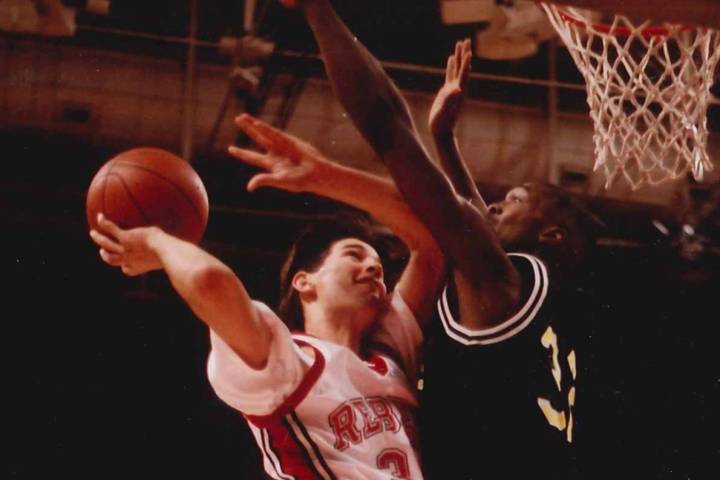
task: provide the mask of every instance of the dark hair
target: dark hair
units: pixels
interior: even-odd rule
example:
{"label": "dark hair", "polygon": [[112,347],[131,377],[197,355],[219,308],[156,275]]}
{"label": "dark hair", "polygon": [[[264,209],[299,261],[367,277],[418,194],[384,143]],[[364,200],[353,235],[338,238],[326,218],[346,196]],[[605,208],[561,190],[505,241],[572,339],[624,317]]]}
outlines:
{"label": "dark hair", "polygon": [[304,321],[301,303],[297,292],[292,285],[293,278],[297,272],[302,271],[313,272],[321,266],[334,243],[345,238],[355,238],[365,242],[375,248],[383,261],[386,257],[384,245],[374,227],[367,218],[352,214],[338,216],[334,221],[311,224],[304,228],[294,242],[282,267],[280,278],[280,299],[277,312],[290,329],[299,330],[304,330]]}
{"label": "dark hair", "polygon": [[523,185],[531,194],[538,197],[541,216],[541,227],[552,225],[560,226],[565,232],[566,236],[561,246],[555,247],[544,245],[539,246],[541,257],[552,257],[543,259],[561,263],[563,267],[578,265],[586,258],[596,239],[599,232],[605,228],[605,224],[578,200],[562,188],[551,184],[539,182],[531,182]]}

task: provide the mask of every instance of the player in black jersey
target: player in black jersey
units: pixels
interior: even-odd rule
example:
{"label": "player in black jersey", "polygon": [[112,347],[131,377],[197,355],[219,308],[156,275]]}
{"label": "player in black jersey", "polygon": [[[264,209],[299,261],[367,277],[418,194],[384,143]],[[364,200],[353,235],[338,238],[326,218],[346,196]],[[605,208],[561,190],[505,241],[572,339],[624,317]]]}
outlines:
{"label": "player in black jersey", "polygon": [[[431,479],[546,478],[576,477],[572,448],[576,439],[574,410],[578,377],[578,353],[572,342],[570,328],[582,321],[583,309],[574,301],[556,297],[558,281],[582,257],[589,242],[583,224],[588,216],[563,191],[550,185],[526,184],[510,190],[504,200],[487,207],[463,163],[453,132],[470,61],[469,41],[459,43],[448,62],[446,83],[432,112],[444,119],[444,128],[433,129],[445,174],[434,164],[422,144],[403,97],[375,59],[337,17],[328,0],[282,0],[287,5],[300,5],[319,45],[333,89],[357,127],[389,169],[404,198],[433,234],[449,263],[448,285],[438,304],[438,321],[428,335],[423,410],[425,421],[421,428],[427,477]],[[506,251],[524,252],[511,256]]]}
{"label": "player in black jersey", "polygon": [[556,479],[582,477],[576,449],[578,430],[577,409],[578,383],[582,381],[578,368],[582,351],[582,330],[588,323],[590,311],[571,274],[581,263],[592,241],[591,235],[598,222],[563,190],[550,185],[530,183],[511,189],[503,200],[486,207],[462,159],[454,133],[469,71],[470,41],[459,42],[448,61],[445,83],[438,93],[431,108],[429,125],[443,169],[458,193],[482,212],[506,251],[523,252],[507,254],[520,278],[518,296],[511,310],[487,324],[472,324],[472,310],[470,321],[463,321],[463,294],[456,286],[465,279],[455,271],[438,303],[437,318],[427,336],[422,418],[425,470],[428,478],[523,478],[531,475]]}

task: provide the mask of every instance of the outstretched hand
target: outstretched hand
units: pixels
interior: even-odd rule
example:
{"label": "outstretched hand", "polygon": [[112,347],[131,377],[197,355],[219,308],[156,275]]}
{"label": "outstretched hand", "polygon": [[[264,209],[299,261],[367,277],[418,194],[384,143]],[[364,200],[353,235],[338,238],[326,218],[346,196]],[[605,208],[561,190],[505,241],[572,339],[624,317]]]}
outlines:
{"label": "outstretched hand", "polygon": [[432,105],[429,116],[429,124],[432,134],[438,134],[450,132],[454,129],[465,97],[467,82],[469,76],[472,53],[470,39],[456,42],[454,53],[448,58],[445,82],[437,94]]}
{"label": "outstretched hand", "polygon": [[162,268],[159,258],[149,246],[149,240],[152,235],[162,231],[157,227],[141,227],[130,229],[123,229],[100,213],[97,220],[97,229],[90,230],[90,237],[100,248],[99,252],[103,261],[111,266],[120,267],[123,273],[129,276],[134,276]]}
{"label": "outstretched hand", "polygon": [[330,163],[320,152],[311,145],[289,134],[283,132],[247,114],[242,114],[235,119],[236,125],[261,147],[265,149],[267,153],[262,153],[233,146],[228,147],[228,152],[234,157],[250,165],[263,169],[264,171],[253,176],[247,184],[247,190],[253,191],[261,187],[273,187],[294,192],[311,191],[313,186],[322,181],[321,174],[323,167]]}

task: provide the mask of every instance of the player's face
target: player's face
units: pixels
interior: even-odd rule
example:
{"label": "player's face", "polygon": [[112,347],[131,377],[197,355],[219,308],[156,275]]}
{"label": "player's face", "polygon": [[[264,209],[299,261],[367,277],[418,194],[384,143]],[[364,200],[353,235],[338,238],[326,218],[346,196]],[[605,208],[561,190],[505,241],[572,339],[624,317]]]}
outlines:
{"label": "player's face", "polygon": [[488,206],[489,220],[501,244],[507,249],[518,249],[522,250],[534,247],[538,240],[537,229],[540,219],[538,196],[533,194],[526,186],[519,186],[508,191],[504,199]]}
{"label": "player's face", "polygon": [[379,256],[375,249],[367,243],[355,238],[347,238],[335,242],[331,247],[322,265],[311,275],[318,300],[332,308],[351,309],[356,308],[366,310],[370,313],[378,313],[385,304],[387,291],[384,281],[383,267]]}

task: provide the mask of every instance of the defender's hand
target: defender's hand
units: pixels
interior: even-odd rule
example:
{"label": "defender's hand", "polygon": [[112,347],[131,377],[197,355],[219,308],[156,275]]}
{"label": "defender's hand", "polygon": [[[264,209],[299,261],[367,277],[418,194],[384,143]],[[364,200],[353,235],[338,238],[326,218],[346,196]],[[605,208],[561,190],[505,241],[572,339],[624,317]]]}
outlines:
{"label": "defender's hand", "polygon": [[447,62],[445,83],[438,92],[432,105],[429,116],[429,124],[432,134],[450,133],[455,127],[464,98],[469,74],[472,54],[470,48],[470,38],[456,43],[454,53],[449,57]]}
{"label": "defender's hand", "polygon": [[151,236],[161,232],[158,227],[141,227],[124,230],[101,214],[98,214],[97,229],[90,230],[90,237],[100,248],[100,257],[109,265],[121,268],[122,272],[129,276],[134,276],[162,268],[159,258],[150,247],[149,242]]}
{"label": "defender's hand", "polygon": [[312,191],[313,187],[323,180],[323,173],[329,162],[319,151],[309,144],[293,136],[283,132],[247,114],[242,114],[235,119],[237,126],[259,145],[265,149],[267,153],[261,153],[232,146],[228,147],[228,152],[234,157],[246,163],[265,170],[265,172],[254,175],[248,183],[247,188],[250,192],[261,187],[273,187],[293,192]]}

